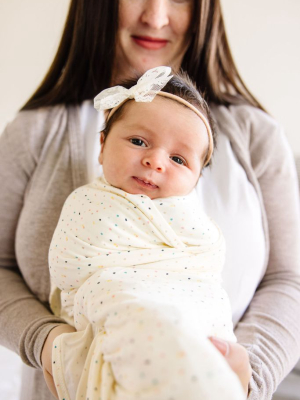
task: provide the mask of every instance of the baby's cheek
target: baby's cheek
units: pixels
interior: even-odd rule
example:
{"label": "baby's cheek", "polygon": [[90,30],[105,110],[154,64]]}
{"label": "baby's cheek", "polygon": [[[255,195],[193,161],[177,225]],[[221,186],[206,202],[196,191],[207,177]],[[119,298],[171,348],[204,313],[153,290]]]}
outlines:
{"label": "baby's cheek", "polygon": [[117,186],[119,181],[119,176],[117,172],[116,166],[109,164],[104,163],[103,166],[103,171],[105,178],[109,184],[110,184],[113,186]]}
{"label": "baby's cheek", "polygon": [[190,193],[194,187],[196,183],[195,178],[192,177],[188,175],[188,176],[184,174],[178,176],[173,180],[168,182],[168,195],[164,197],[178,196],[182,196],[186,195]]}

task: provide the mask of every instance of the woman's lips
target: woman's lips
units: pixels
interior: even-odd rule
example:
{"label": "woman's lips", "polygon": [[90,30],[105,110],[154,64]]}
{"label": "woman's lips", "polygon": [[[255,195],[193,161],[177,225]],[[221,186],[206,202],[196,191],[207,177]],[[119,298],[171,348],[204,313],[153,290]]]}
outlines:
{"label": "woman's lips", "polygon": [[138,183],[141,187],[153,190],[158,188],[158,186],[152,183],[145,179],[140,178],[133,176],[132,178]]}
{"label": "woman's lips", "polygon": [[144,48],[151,50],[157,50],[162,48],[166,46],[168,42],[169,41],[165,39],[153,38],[145,36],[132,36],[133,39],[135,43]]}

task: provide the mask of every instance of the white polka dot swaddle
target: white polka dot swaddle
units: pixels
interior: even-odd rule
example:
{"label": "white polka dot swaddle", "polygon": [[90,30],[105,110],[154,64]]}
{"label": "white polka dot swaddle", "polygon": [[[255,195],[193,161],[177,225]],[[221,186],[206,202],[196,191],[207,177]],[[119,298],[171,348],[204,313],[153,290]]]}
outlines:
{"label": "white polka dot swaddle", "polygon": [[119,400],[240,400],[245,397],[237,377],[230,369],[221,355],[207,339],[211,335],[234,341],[229,300],[221,284],[221,270],[224,262],[225,246],[223,237],[219,229],[202,211],[194,191],[188,196],[152,200],[145,195],[132,195],[109,185],[103,177],[76,190],[70,195],[65,204],[50,246],[49,259],[52,287],[50,303],[54,313],[63,317],[78,330],[74,333],[61,335],[55,340],[53,350],[53,375],[60,399]]}

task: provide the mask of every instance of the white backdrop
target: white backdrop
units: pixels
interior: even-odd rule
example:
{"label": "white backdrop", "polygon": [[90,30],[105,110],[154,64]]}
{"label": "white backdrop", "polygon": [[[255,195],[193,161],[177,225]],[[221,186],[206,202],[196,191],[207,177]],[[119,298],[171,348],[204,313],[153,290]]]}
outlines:
{"label": "white backdrop", "polygon": [[[295,154],[300,155],[299,113],[300,75],[300,0],[222,0],[226,25],[234,58],[247,85],[271,114],[285,126],[288,139]],[[33,92],[43,77],[56,50],[68,6],[70,0],[0,0],[0,131]],[[4,400],[14,400],[18,399],[20,364],[18,358],[6,349],[0,347],[0,397]]]}
{"label": "white backdrop", "polygon": [[300,91],[300,0],[221,0],[225,17],[226,26],[234,58],[238,66],[242,77],[247,85],[270,113],[274,117],[284,126],[289,141],[295,154],[300,156],[300,129],[298,120],[300,103],[299,99]]}

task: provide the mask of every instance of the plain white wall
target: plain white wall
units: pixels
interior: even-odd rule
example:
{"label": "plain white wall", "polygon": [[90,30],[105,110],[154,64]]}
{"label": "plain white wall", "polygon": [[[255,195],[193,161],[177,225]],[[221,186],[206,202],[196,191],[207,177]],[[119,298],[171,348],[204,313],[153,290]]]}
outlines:
{"label": "plain white wall", "polygon": [[70,0],[0,0],[0,129],[2,131],[5,124],[24,103],[34,91],[43,78],[52,60],[57,48],[62,31],[68,7]]}
{"label": "plain white wall", "polygon": [[294,154],[300,155],[300,144],[299,109],[300,103],[299,99],[300,93],[300,0],[221,0],[228,35],[233,55],[242,77],[247,85],[268,111],[274,117],[283,125]]}
{"label": "plain white wall", "polygon": [[[300,0],[225,0],[221,0],[228,34],[234,58],[238,66],[243,79],[254,94],[271,114],[285,126],[288,139],[295,154],[300,155],[299,109],[300,79]],[[70,0],[0,0],[0,130],[29,97],[42,79],[55,53]],[[14,373],[12,369],[15,364],[15,373],[19,372],[19,365],[16,358],[0,347],[0,390],[5,400],[16,400],[19,387],[11,377]]]}

